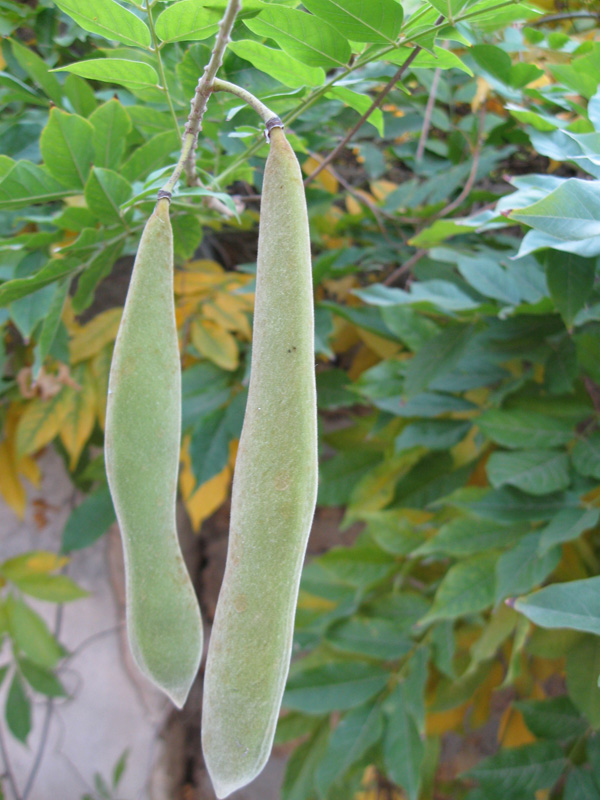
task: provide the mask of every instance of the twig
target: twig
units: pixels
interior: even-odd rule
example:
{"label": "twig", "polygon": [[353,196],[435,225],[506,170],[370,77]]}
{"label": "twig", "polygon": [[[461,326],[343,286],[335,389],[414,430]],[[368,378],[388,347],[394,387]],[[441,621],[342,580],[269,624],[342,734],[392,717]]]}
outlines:
{"label": "twig", "polygon": [[558,21],[575,18],[586,19],[593,19],[600,20],[600,13],[581,10],[583,11],[578,11],[562,12],[546,16],[529,23],[530,25],[534,27],[542,25],[548,22]]}
{"label": "twig", "polygon": [[385,98],[394,87],[404,73],[415,59],[422,48],[417,45],[404,63],[397,71],[375,98],[370,106],[353,127],[344,137],[341,141],[323,160],[319,165],[304,181],[305,187],[318,176],[337,156],[369,117],[375,109],[379,107]]}
{"label": "twig", "polygon": [[[45,712],[40,739],[35,757],[26,783],[20,800],[27,800],[31,791],[43,758],[48,738],[50,725],[54,708],[54,697],[49,697],[46,703]],[[63,613],[63,605],[58,605],[57,610],[54,632],[55,639],[59,637],[62,625]]]}
{"label": "twig", "polygon": [[437,90],[441,74],[441,68],[436,68],[433,78],[430,92],[426,106],[422,128],[415,157],[417,162],[421,161],[423,157],[428,135],[431,125],[431,118],[435,106]]}
{"label": "twig", "polygon": [[22,797],[19,792],[16,784],[16,780],[12,770],[2,730],[2,726],[0,724],[0,754],[2,758],[4,770],[4,774],[9,784],[14,795],[14,800],[22,800]]}
{"label": "twig", "polygon": [[391,273],[383,282],[384,285],[392,285],[398,278],[412,270],[412,269],[421,258],[426,255],[428,251],[424,249],[420,249],[403,264]]}
{"label": "twig", "polygon": [[220,79],[214,79],[212,90],[228,92],[238,97],[250,106],[261,118],[269,128],[276,127],[284,127],[280,119],[263,103],[256,97],[248,91],[237,85]]}
{"label": "twig", "polygon": [[230,39],[230,34],[237,15],[241,7],[241,0],[229,0],[224,14],[210,59],[196,87],[184,133],[180,157],[171,177],[159,192],[158,197],[170,197],[179,178],[185,169],[188,185],[194,185],[196,181],[195,159],[196,147],[199,134],[202,128],[202,122],[216,74],[221,65],[226,47]]}
{"label": "twig", "polygon": [[434,216],[434,219],[438,219],[447,215],[460,206],[468,196],[472,188],[476,178],[478,167],[479,159],[483,142],[483,131],[485,116],[485,105],[482,104],[479,111],[479,117],[477,139],[473,151],[473,160],[469,174],[462,191],[457,197]]}

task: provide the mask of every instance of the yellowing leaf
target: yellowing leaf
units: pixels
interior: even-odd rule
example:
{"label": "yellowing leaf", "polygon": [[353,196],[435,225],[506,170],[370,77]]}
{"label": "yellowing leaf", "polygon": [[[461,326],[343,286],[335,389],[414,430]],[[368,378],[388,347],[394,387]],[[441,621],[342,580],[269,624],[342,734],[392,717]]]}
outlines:
{"label": "yellowing leaf", "polygon": [[450,731],[459,731],[462,727],[464,717],[468,704],[464,704],[455,708],[439,712],[429,712],[426,716],[426,732],[428,736],[442,735]]}
{"label": "yellowing leaf", "polygon": [[189,271],[199,272],[216,275],[223,275],[225,271],[223,267],[216,261],[205,259],[200,259],[189,261],[185,264],[185,269]]}
{"label": "yellowing leaf", "polygon": [[225,370],[235,370],[239,362],[239,352],[235,338],[228,332],[211,320],[200,319],[193,322],[191,328],[191,339],[198,352]]}
{"label": "yellowing leaf", "polygon": [[227,497],[232,473],[229,464],[223,470],[201,486],[184,502],[194,530],[198,531],[203,521],[213,514],[225,501]]}
{"label": "yellowing leaf", "polygon": [[304,609],[323,612],[327,612],[333,610],[336,606],[335,602],[302,590],[300,590],[298,598],[298,607]]}
{"label": "yellowing leaf", "polygon": [[398,188],[398,184],[392,182],[384,179],[371,182],[370,186],[372,194],[378,201],[385,200],[389,194],[390,194]]}
{"label": "yellowing leaf", "polygon": [[176,271],[174,278],[174,290],[176,295],[184,295],[204,293],[210,291],[212,287],[219,286],[222,282],[223,278],[222,274],[182,271]]}
{"label": "yellowing leaf", "polygon": [[61,428],[69,408],[69,391],[73,390],[69,387],[64,387],[59,393],[47,400],[36,398],[28,405],[19,421],[16,434],[16,443],[17,453],[21,456],[35,452],[43,448],[57,436]]}
{"label": "yellowing leaf", "polygon": [[360,376],[365,371],[376,364],[381,360],[371,349],[363,345],[354,358],[351,366],[348,371],[348,375],[352,382],[356,381]]}
{"label": "yellowing leaf", "polygon": [[15,463],[11,453],[12,448],[7,440],[3,440],[0,444],[0,493],[6,502],[17,515],[21,519],[23,519],[26,505],[26,493],[24,488],[18,478]]}
{"label": "yellowing leaf", "polygon": [[477,689],[474,696],[474,707],[471,722],[474,728],[479,727],[489,720],[491,699],[494,691],[502,684],[504,673],[503,667],[498,661],[492,664],[489,672],[484,681]]}
{"label": "yellowing leaf", "polygon": [[32,551],[10,559],[3,563],[2,570],[10,580],[14,580],[23,577],[40,574],[47,574],[55,571],[61,568],[70,561],[68,558],[48,551]]}
{"label": "yellowing leaf", "polygon": [[205,317],[212,320],[225,329],[233,332],[237,332],[243,335],[247,340],[251,340],[251,328],[247,316],[242,309],[242,305],[237,298],[241,296],[226,294],[220,291],[215,298],[204,303],[202,307],[202,312]]}
{"label": "yellowing leaf", "polygon": [[476,79],[476,92],[471,102],[471,109],[475,113],[486,100],[490,92],[490,86],[484,78],[478,76]]}
{"label": "yellowing leaf", "polygon": [[532,743],[537,739],[527,727],[521,712],[512,706],[508,706],[504,711],[500,720],[497,736],[497,740],[503,748],[511,748]]}
{"label": "yellowing leaf", "polygon": [[17,466],[18,472],[37,488],[40,487],[42,475],[39,465],[31,455],[24,456],[18,461]]}
{"label": "yellowing leaf", "polygon": [[87,365],[81,365],[74,376],[81,386],[80,390],[66,387],[68,408],[60,432],[60,438],[70,457],[69,468],[74,470],[79,460],[81,453],[93,430],[95,418],[95,385],[90,369]]}
{"label": "yellowing leaf", "polygon": [[[333,194],[337,193],[339,186],[337,178],[330,172],[328,168],[324,168],[315,180],[327,191]],[[310,175],[318,167],[321,162],[314,157],[310,157],[303,162],[302,169],[306,175]]]}
{"label": "yellowing leaf", "polygon": [[123,308],[112,308],[98,315],[76,332],[69,345],[71,365],[96,355],[107,344],[115,340],[123,311]]}
{"label": "yellowing leaf", "polygon": [[359,327],[357,330],[359,336],[368,348],[383,359],[387,359],[392,357],[398,353],[401,349],[401,344],[390,340],[372,333]]}

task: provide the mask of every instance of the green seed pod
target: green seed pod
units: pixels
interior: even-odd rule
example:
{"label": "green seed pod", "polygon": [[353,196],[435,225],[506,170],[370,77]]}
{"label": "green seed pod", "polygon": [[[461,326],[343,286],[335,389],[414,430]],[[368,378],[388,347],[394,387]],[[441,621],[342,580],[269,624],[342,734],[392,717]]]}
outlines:
{"label": "green seed pod", "polygon": [[181,376],[173,296],[173,244],[168,200],[160,199],[145,227],[139,246],[110,370],[105,437],[106,468],[111,493],[121,532],[125,558],[127,631],[132,652],[141,671],[181,708],[199,667],[202,651],[202,625],[197,601],[179,546],[176,527],[176,494],[180,452]]}
{"label": "green seed pod", "polygon": [[281,128],[274,128],[264,176],[259,231],[258,262],[249,393],[234,475],[227,563],[210,640],[204,686],[202,725],[202,743],[206,764],[218,798],[222,798],[256,778],[269,758],[290,661],[295,612],[301,571],[316,502],[317,484],[317,435],[311,257],[306,201],[299,163]]}

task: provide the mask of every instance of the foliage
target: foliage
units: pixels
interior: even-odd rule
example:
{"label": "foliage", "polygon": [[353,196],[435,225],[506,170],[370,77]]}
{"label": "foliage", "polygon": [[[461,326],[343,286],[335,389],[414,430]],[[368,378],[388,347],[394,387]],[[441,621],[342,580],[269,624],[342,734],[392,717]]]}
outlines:
{"label": "foliage", "polygon": [[[307,184],[313,243],[322,457],[319,505],[344,508],[343,526],[361,525],[355,545],[331,550],[305,566],[297,620],[296,650],[277,741],[295,743],[283,786],[283,800],[373,798],[383,788],[401,787],[410,800],[446,794],[458,800],[600,797],[598,541],[600,296],[598,292],[600,143],[599,43],[590,2],[577,6],[583,16],[553,20],[553,4],[461,0],[305,2],[245,2],[220,74],[252,91],[285,120],[308,177],[355,124],[403,63],[406,72],[338,157]],[[8,113],[0,129],[1,322],[4,326],[0,492],[20,516],[27,500],[23,480],[40,481],[36,454],[53,441],[86,499],[66,524],[64,552],[89,545],[113,522],[101,457],[107,373],[121,309],[99,310],[94,298],[121,257],[133,253],[156,192],[179,152],[179,128],[210,48],[225,2],[137,3],[96,0],[93,18],[84,0],[48,0],[32,8],[6,0],[0,18],[4,40],[0,93]],[[174,199],[177,316],[184,372],[181,492],[195,529],[226,500],[244,408],[251,329],[253,265],[227,270],[212,258],[220,237],[255,230],[254,186],[259,188],[266,149],[255,118],[235,97],[215,93],[210,101],[197,154],[202,186],[180,187]],[[61,653],[48,633],[14,645],[10,708],[23,701],[27,660],[51,682]],[[443,737],[451,731],[464,736],[461,758],[441,757]],[[27,591],[6,572],[8,607],[28,608],[14,591]],[[485,758],[475,743],[490,728],[499,745]],[[40,665],[30,653],[45,641],[55,657]],[[53,565],[27,586],[57,584]],[[246,206],[236,217],[228,189]],[[229,205],[227,219],[215,209],[214,198]]]}

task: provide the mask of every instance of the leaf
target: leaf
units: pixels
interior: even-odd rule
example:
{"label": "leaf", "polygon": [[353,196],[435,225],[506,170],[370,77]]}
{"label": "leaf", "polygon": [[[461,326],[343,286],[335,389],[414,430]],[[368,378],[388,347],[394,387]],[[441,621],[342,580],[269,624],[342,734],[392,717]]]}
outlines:
{"label": "leaf", "polygon": [[94,93],[89,83],[75,75],[67,75],[62,88],[65,96],[75,113],[83,117],[88,118],[98,106]]}
{"label": "leaf", "polygon": [[321,86],[325,80],[325,73],[321,67],[310,67],[280,50],[268,47],[260,42],[248,40],[231,41],[227,48],[251,64],[257,69],[269,75],[287,86],[294,88]]}
{"label": "leaf", "polygon": [[89,260],[83,272],[79,274],[76,291],[72,298],[72,307],[74,312],[78,314],[89,307],[93,301],[96,288],[101,281],[109,275],[111,270],[122,251],[124,243],[123,239],[103,246]]}
{"label": "leaf", "polygon": [[436,535],[420,547],[414,553],[415,557],[434,553],[460,558],[481,552],[513,545],[522,537],[527,528],[521,527],[508,527],[497,522],[469,517],[459,517],[440,527]]}
{"label": "leaf", "polygon": [[519,598],[514,605],[515,609],[526,616],[537,625],[547,628],[566,628],[600,635],[600,576],[586,579],[553,584],[529,595]]}
{"label": "leaf", "polygon": [[578,508],[561,510],[540,533],[539,552],[541,556],[555,545],[574,540],[587,530],[595,528],[600,517],[600,509],[588,509]]}
{"label": "leaf", "polygon": [[16,456],[14,452],[14,444],[6,440],[0,441],[0,492],[4,500],[17,515],[19,519],[23,519],[27,502],[27,498],[25,490],[18,477],[16,463]]}
{"label": "leaf", "polygon": [[133,46],[138,46],[149,49],[151,43],[150,32],[144,22],[132,12],[112,0],[95,0],[92,7],[87,0],[56,0],[56,5],[73,19],[83,29],[92,33]]}
{"label": "leaf", "polygon": [[333,457],[322,463],[319,474],[318,504],[324,506],[340,506],[349,502],[353,490],[361,478],[370,472],[375,465],[381,458],[380,453],[358,448],[347,451],[340,451]]}
{"label": "leaf", "polygon": [[[327,92],[327,96],[332,97],[339,100],[359,113],[361,117],[372,107],[372,100],[370,96],[357,93],[344,87],[336,86]],[[382,138],[384,134],[384,119],[381,110],[377,108],[370,113],[366,121],[374,127]],[[311,172],[318,164],[318,162],[311,166]]]}
{"label": "leaf", "polygon": [[542,495],[567,488],[570,484],[569,463],[567,454],[563,451],[549,450],[525,450],[510,452],[496,452],[492,454],[487,463],[487,472],[490,482],[495,489],[509,484],[527,493],[534,495]]}
{"label": "leaf", "polygon": [[542,199],[530,205],[512,212],[511,218],[529,225],[539,231],[568,242],[600,236],[600,198],[597,186],[599,182],[570,178],[563,182],[559,187],[548,194]]}
{"label": "leaf", "polygon": [[73,378],[79,384],[80,390],[70,386],[64,390],[67,410],[64,416],[60,431],[60,438],[70,458],[69,463],[69,469],[74,470],[78,463],[82,452],[92,433],[96,417],[95,398],[95,385],[90,366],[81,364],[74,369]]}
{"label": "leaf", "polygon": [[49,697],[66,697],[67,693],[61,683],[51,671],[43,668],[26,659],[19,659],[19,667],[23,676],[29,685],[36,691]]}
{"label": "leaf", "polygon": [[172,5],[164,10],[156,20],[156,32],[159,38],[165,42],[205,40],[217,32],[222,15],[220,9],[208,8],[198,4],[197,0],[181,0],[176,4]]}
{"label": "leaf", "polygon": [[459,563],[450,568],[437,589],[432,606],[421,622],[427,624],[439,619],[452,619],[485,610],[494,603],[495,585],[495,571],[498,554],[493,552],[488,552],[474,556]]}
{"label": "leaf", "polygon": [[153,171],[167,164],[169,155],[181,148],[181,139],[175,131],[166,131],[157,134],[136,149],[131,157],[121,166],[120,173],[129,182],[139,181]]}
{"label": "leaf", "polygon": [[15,39],[11,39],[11,45],[13,54],[19,65],[33,81],[33,82],[39,86],[48,98],[56,105],[62,107],[62,89],[57,79],[49,72],[48,67],[44,60],[39,56],[29,47],[25,46]]}
{"label": "leaf", "polygon": [[547,448],[559,446],[565,444],[575,436],[570,424],[567,420],[559,419],[535,412],[518,409],[503,410],[491,409],[480,415],[477,420],[477,424],[489,439],[504,447],[521,449],[542,447]]}
{"label": "leaf", "polygon": [[39,615],[22,601],[9,596],[6,605],[10,635],[18,651],[22,652],[29,660],[42,667],[53,668],[64,654],[64,652]]}
{"label": "leaf", "polygon": [[567,696],[561,696],[540,700],[532,700],[516,702],[515,707],[519,709],[528,727],[535,736],[542,739],[549,739],[564,740],[582,735],[587,727],[587,723],[580,715],[576,708]]}
{"label": "leaf", "polygon": [[563,800],[600,800],[600,791],[595,783],[590,773],[578,768],[573,768],[568,775],[563,795]]}
{"label": "leaf", "polygon": [[154,68],[145,62],[111,58],[99,58],[91,60],[75,62],[54,71],[66,71],[88,79],[120,84],[128,88],[139,90],[152,88],[156,89],[159,85],[158,75]]}
{"label": "leaf", "polygon": [[308,0],[302,4],[314,14],[327,22],[349,40],[357,42],[367,42],[395,44],[402,25],[403,15],[402,7],[393,0],[379,0],[374,4],[360,0],[312,0]]}
{"label": "leaf", "polygon": [[491,799],[515,796],[529,797],[541,789],[552,788],[560,776],[566,764],[561,748],[555,742],[537,742],[526,746],[502,750],[495,755],[484,759],[465,774],[477,780]]}
{"label": "leaf", "polygon": [[124,107],[117,99],[113,98],[100,106],[91,114],[89,121],[93,127],[94,166],[116,170],[120,166],[126,143],[126,138],[132,127],[131,121]]}
{"label": "leaf", "polygon": [[418,351],[408,364],[406,372],[405,391],[408,396],[414,395],[426,389],[435,379],[447,374],[456,366],[464,351],[472,334],[472,326],[456,325],[449,325],[437,335],[425,343]]}
{"label": "leaf", "polygon": [[53,177],[70,188],[82,189],[87,179],[93,159],[93,145],[92,140],[93,128],[90,122],[79,116],[53,108],[50,112],[49,121],[42,132],[40,140],[40,149],[45,165]]}
{"label": "leaf", "polygon": [[600,479],[600,432],[594,432],[590,437],[579,439],[572,453],[573,464],[576,470],[582,475]]}
{"label": "leaf", "polygon": [[395,440],[395,452],[400,452],[418,446],[425,447],[431,450],[445,450],[453,447],[465,437],[471,428],[471,423],[467,421],[444,419],[442,420],[421,420],[411,423],[404,428],[401,433]]}
{"label": "leaf", "polygon": [[289,677],[283,700],[284,707],[306,713],[321,714],[336,710],[344,710],[354,708],[361,705],[381,691],[387,683],[388,673],[379,667],[367,663],[345,661],[337,663],[328,663],[318,667],[295,673]]}
{"label": "leaf", "polygon": [[546,277],[550,294],[567,327],[571,328],[576,315],[583,308],[593,289],[596,265],[595,259],[585,258],[572,253],[561,253],[555,250],[548,250],[545,255]]}
{"label": "leaf", "polygon": [[222,471],[228,462],[230,437],[228,427],[226,409],[220,408],[200,418],[192,430],[189,449],[190,453],[192,470],[196,478],[198,487]]}
{"label": "leaf", "polygon": [[98,218],[102,222],[109,225],[122,222],[122,214],[120,206],[131,197],[133,191],[130,183],[118,173],[111,170],[94,167],[85,186],[84,193],[88,207]]}
{"label": "leaf", "polygon": [[88,359],[103,350],[105,346],[115,340],[123,312],[123,308],[111,308],[99,314],[75,332],[70,342],[70,360],[73,365]]}
{"label": "leaf", "polygon": [[16,436],[16,445],[18,454],[24,455],[38,451],[51,442],[58,434],[68,412],[68,395],[65,387],[58,394],[47,400],[35,397],[32,402],[28,404],[18,424]]}
{"label": "leaf", "polygon": [[252,19],[244,20],[244,24],[255,34],[273,39],[289,55],[310,66],[329,69],[346,66],[351,54],[350,46],[345,38],[327,23],[301,11],[280,6],[271,6]]}
{"label": "leaf", "polygon": [[282,800],[307,800],[314,797],[315,772],[326,748],[329,732],[329,726],[328,723],[319,726],[312,736],[293,751],[287,763],[281,793]]}
{"label": "leaf", "polygon": [[327,748],[316,770],[316,786],[321,797],[328,798],[331,787],[340,781],[348,771],[380,738],[383,731],[383,717],[380,703],[363,705],[349,712],[342,717],[329,739]]}
{"label": "leaf", "polygon": [[5,711],[5,716],[8,728],[16,739],[25,743],[31,729],[31,706],[26,694],[19,673],[15,672],[12,679],[6,700]]}
{"label": "leaf", "polygon": [[544,554],[540,554],[539,550],[541,535],[537,530],[521,538],[515,546],[500,557],[496,569],[496,595],[495,599],[497,603],[509,596],[526,592],[539,585],[551,574],[558,565],[561,559],[561,549],[557,546],[548,549]]}
{"label": "leaf", "polygon": [[68,519],[63,532],[61,546],[61,552],[69,552],[90,546],[107,531],[110,526],[115,522],[116,518],[110,493],[107,486],[102,486],[94,492],[85,497],[82,503],[73,510]]}
{"label": "leaf", "polygon": [[24,593],[33,597],[50,602],[61,603],[70,602],[88,596],[88,592],[82,589],[68,577],[63,575],[49,575],[34,575],[28,576],[14,580],[15,585]]}
{"label": "leaf", "polygon": [[600,640],[597,636],[585,635],[567,652],[566,667],[566,679],[569,696],[575,705],[589,721],[594,729],[600,728],[600,689],[598,685],[598,679],[600,675]]}
{"label": "leaf", "polygon": [[366,617],[355,616],[350,619],[341,621],[330,628],[324,638],[330,644],[338,650],[385,660],[394,660],[404,657],[412,648],[412,642],[399,627],[398,623],[390,620]]}
{"label": "leaf", "polygon": [[421,782],[421,771],[424,754],[424,746],[414,719],[407,712],[406,686],[400,683],[386,702],[386,709],[387,721],[383,743],[384,763],[387,773],[393,782],[401,786],[406,792],[409,800],[417,800],[419,794]]}
{"label": "leaf", "polygon": [[70,280],[67,280],[57,283],[49,310],[44,320],[39,334],[33,371],[33,376],[36,381],[38,377],[40,369],[49,353],[55,341],[61,323],[61,319],[67,296],[68,296],[70,285]]}
{"label": "leaf", "polygon": [[54,553],[46,551],[29,551],[18,556],[9,559],[0,564],[0,573],[6,578],[11,581],[16,581],[23,578],[51,573],[63,567],[69,560],[59,556]]}
{"label": "leaf", "polygon": [[54,179],[45,167],[39,166],[27,161],[17,161],[11,169],[5,174],[0,182],[0,210],[5,209],[14,210],[21,207],[60,200],[73,192]]}
{"label": "leaf", "polygon": [[225,370],[232,371],[237,368],[239,361],[239,353],[236,339],[227,331],[213,321],[206,319],[195,319],[191,326],[190,334],[193,345],[200,353],[218,366]]}

